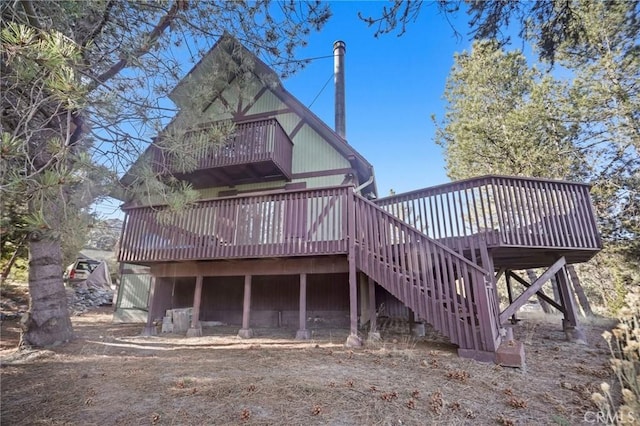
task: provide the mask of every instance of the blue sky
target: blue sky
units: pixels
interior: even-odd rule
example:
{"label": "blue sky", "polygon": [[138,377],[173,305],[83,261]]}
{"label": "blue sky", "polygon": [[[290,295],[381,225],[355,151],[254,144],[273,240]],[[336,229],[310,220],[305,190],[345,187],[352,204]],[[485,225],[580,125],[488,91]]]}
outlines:
{"label": "blue sky", "polygon": [[[321,32],[312,36],[308,47],[300,51],[299,58],[331,55],[333,42],[340,39],[346,42],[345,68],[346,72],[346,126],[347,140],[374,165],[380,196],[387,195],[391,188],[398,193],[447,182],[442,149],[433,142],[435,129],[430,117],[433,113],[440,118],[444,115],[444,102],[442,98],[447,77],[452,66],[454,53],[469,48],[465,14],[460,13],[455,27],[463,35],[458,40],[447,21],[434,6],[424,5],[417,22],[410,26],[404,35],[386,34],[374,39],[374,27],[370,28],[357,17],[357,11],[377,16],[387,2],[332,2],[333,17]],[[333,58],[315,60],[299,73],[283,82],[287,90],[308,106],[318,94],[333,71]],[[334,90],[332,80],[310,108],[332,128],[334,125]]]}
{"label": "blue sky", "polygon": [[[457,39],[447,19],[432,5],[425,4],[417,21],[400,38],[394,33],[374,38],[375,29],[368,26],[356,16],[360,10],[364,15],[378,16],[386,2],[374,1],[368,2],[340,1],[331,3],[333,15],[321,32],[312,34],[307,47],[299,50],[297,55],[299,59],[333,55],[333,41],[344,40],[347,50],[345,59],[346,81],[346,127],[347,139],[374,167],[380,196],[388,195],[391,189],[398,193],[447,182],[442,149],[433,142],[435,129],[430,117],[433,113],[440,119],[444,114],[443,94],[447,77],[452,66],[454,53],[467,49],[470,45],[465,14],[460,12],[455,20],[449,20],[462,36]],[[295,75],[283,81],[285,88],[307,106],[314,102],[310,109],[333,129],[334,121],[333,58],[314,60]],[[119,202],[115,200],[98,205],[96,211],[103,217],[122,217],[118,208]]]}

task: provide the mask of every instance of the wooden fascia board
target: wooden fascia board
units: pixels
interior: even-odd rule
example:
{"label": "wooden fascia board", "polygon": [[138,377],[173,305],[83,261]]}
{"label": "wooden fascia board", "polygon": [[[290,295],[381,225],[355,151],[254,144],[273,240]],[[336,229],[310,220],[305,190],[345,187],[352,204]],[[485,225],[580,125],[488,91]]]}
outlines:
{"label": "wooden fascia board", "polygon": [[298,275],[304,273],[344,273],[348,272],[347,256],[323,256],[321,257],[310,257],[295,259],[286,258],[280,259],[264,259],[230,260],[195,262],[187,262],[151,265],[151,274],[156,277],[214,276],[274,275]]}

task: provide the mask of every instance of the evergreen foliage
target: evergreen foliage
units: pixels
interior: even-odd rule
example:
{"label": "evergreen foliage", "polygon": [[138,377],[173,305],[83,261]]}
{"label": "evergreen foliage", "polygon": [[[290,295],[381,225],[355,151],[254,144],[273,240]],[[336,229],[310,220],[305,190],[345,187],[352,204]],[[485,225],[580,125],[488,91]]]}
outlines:
{"label": "evergreen foliage", "polygon": [[[84,2],[23,0],[0,3],[0,15],[2,20],[0,61],[2,109],[0,132],[2,138],[0,177],[3,204],[2,233],[16,242],[26,234],[30,256],[29,279],[31,303],[23,343],[40,346],[66,340],[72,336],[62,281],[63,247],[71,251],[82,245],[80,240],[91,220],[87,215],[87,207],[97,198],[113,192],[118,177],[136,161],[157,135],[171,120],[182,135],[156,139],[155,143],[185,170],[194,163],[188,159],[198,147],[184,140],[193,125],[184,114],[176,117],[176,109],[166,97],[190,66],[183,58],[186,54],[192,65],[198,62],[222,35],[230,33],[268,63],[279,63],[278,71],[285,76],[304,64],[293,60],[296,47],[304,44],[311,31],[319,30],[330,16],[328,7],[317,1],[274,2],[263,0],[248,2],[168,0],[150,2],[103,0]],[[130,198],[160,196],[178,208],[193,199],[194,194],[187,185],[175,179],[158,180],[158,172],[139,162]],[[229,69],[215,71],[193,96],[192,108],[201,108],[211,100],[220,81],[246,82],[253,64],[243,59],[240,52],[232,52]],[[214,142],[228,136],[219,131],[208,143]],[[19,214],[5,214],[5,208]],[[178,149],[172,142],[182,142]]]}

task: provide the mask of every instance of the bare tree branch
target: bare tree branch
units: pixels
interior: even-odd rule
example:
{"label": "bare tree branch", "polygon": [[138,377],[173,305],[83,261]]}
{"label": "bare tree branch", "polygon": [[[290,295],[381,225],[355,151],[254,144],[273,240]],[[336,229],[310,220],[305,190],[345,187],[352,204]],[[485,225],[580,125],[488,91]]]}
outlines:
{"label": "bare tree branch", "polygon": [[[132,57],[139,58],[148,52],[161,35],[171,24],[176,18],[181,10],[187,10],[187,0],[176,0],[166,14],[161,18],[153,29],[149,33],[147,37],[143,37],[143,44],[139,47],[137,51],[132,54]],[[123,58],[111,66],[107,71],[96,77],[93,83],[89,85],[89,91],[93,90],[113,77],[126,67],[131,59]]]}

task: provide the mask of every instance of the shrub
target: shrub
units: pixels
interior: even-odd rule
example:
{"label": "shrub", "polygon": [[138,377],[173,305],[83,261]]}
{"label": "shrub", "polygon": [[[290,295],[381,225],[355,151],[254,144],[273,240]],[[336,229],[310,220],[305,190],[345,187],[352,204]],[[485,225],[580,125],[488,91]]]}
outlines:
{"label": "shrub", "polygon": [[611,365],[621,389],[622,398],[617,410],[612,396],[609,384],[602,382],[601,391],[593,394],[592,399],[608,419],[620,424],[634,424],[640,421],[640,289],[636,288],[628,293],[625,299],[625,306],[619,311],[620,323],[610,332],[606,332],[602,335],[608,343],[612,355]]}

